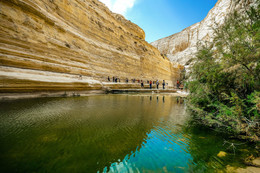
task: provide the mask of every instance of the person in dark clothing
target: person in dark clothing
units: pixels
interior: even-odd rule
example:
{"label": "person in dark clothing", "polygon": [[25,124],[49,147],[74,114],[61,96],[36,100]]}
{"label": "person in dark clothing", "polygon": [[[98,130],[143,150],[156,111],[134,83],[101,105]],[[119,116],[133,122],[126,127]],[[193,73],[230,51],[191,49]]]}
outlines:
{"label": "person in dark clothing", "polygon": [[151,79],[149,83],[150,85],[150,89],[152,89],[152,83]]}
{"label": "person in dark clothing", "polygon": [[141,88],[144,88],[144,84],[142,80],[141,81]]}
{"label": "person in dark clothing", "polygon": [[159,88],[159,81],[157,79],[156,84],[158,90]]}
{"label": "person in dark clothing", "polygon": [[162,86],[163,84],[163,89],[165,89],[165,80],[163,80]]}
{"label": "person in dark clothing", "polygon": [[113,82],[115,82],[115,77],[113,75]]}
{"label": "person in dark clothing", "polygon": [[126,83],[128,83],[128,78],[126,78]]}
{"label": "person in dark clothing", "polygon": [[110,83],[110,77],[108,75],[108,80]]}

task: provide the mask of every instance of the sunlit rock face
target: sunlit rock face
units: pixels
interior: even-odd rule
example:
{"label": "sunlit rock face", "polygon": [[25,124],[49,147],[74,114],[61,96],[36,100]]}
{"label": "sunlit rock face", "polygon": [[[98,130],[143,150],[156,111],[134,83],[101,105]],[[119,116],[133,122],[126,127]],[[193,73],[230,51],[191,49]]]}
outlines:
{"label": "sunlit rock face", "polygon": [[119,77],[122,81],[127,78],[129,79],[157,80],[155,79],[164,80],[171,86],[179,76],[179,70],[178,65],[171,62],[166,58],[162,56],[158,50],[145,41],[145,33],[141,28],[127,20],[121,15],[112,13],[105,5],[96,0],[82,0],[78,1],[72,0],[10,0],[6,1],[0,1],[0,69],[1,87],[0,92],[16,92],[78,90],[99,89],[105,86],[102,82],[106,80],[107,76],[111,76]]}
{"label": "sunlit rock face", "polygon": [[[249,5],[241,2],[234,6],[234,0],[219,0],[216,4],[209,12],[205,19],[200,22],[193,25],[187,28],[180,32],[165,38],[163,38],[152,43],[152,45],[160,50],[162,54],[164,54],[173,62],[177,62],[183,65],[189,65],[192,58],[196,55],[197,49],[197,44],[201,42],[212,41],[213,35],[213,28],[215,28],[223,23],[226,16],[234,9],[238,9],[245,5]],[[255,0],[248,0],[248,3],[253,3]]]}

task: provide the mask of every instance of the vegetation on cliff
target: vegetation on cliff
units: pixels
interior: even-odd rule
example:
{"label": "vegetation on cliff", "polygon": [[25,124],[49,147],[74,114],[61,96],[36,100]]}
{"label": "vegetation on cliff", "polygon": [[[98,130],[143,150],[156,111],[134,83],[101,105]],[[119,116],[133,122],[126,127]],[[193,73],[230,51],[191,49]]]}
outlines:
{"label": "vegetation on cliff", "polygon": [[212,42],[202,43],[196,57],[196,62],[193,66],[191,75],[192,81],[189,83],[190,95],[188,99],[189,107],[193,112],[195,121],[218,129],[222,129],[237,134],[258,142],[260,135],[260,73],[260,1],[258,0],[256,6],[247,8],[244,12],[240,11],[236,11],[228,16],[223,24],[215,29],[215,34]]}

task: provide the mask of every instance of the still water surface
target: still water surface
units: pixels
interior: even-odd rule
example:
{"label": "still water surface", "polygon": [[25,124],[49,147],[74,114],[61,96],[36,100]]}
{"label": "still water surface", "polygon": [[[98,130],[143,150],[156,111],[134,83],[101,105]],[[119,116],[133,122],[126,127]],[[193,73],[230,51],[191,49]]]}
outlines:
{"label": "still water surface", "polygon": [[[242,157],[251,152],[251,147],[238,141],[232,141],[238,144],[234,150],[225,141],[233,142],[223,136],[211,131],[199,128],[188,128],[183,126],[189,117],[185,109],[185,101],[168,95],[106,95],[71,98],[51,98],[29,99],[10,101],[0,101],[0,172],[181,172],[210,172],[225,168],[227,165],[236,166],[242,166]],[[227,157],[221,158],[216,155],[221,151],[227,152]]]}

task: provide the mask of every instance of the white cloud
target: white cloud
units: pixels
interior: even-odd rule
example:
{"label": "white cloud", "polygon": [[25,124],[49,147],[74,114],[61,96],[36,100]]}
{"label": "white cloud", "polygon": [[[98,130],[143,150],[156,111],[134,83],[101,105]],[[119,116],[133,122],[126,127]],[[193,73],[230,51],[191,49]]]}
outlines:
{"label": "white cloud", "polygon": [[99,0],[103,3],[111,10],[112,5],[112,1],[110,0]]}
{"label": "white cloud", "polygon": [[126,14],[127,10],[131,9],[133,7],[137,0],[99,0],[102,2],[107,5],[108,8],[112,11],[116,13],[118,13],[124,15]]}

